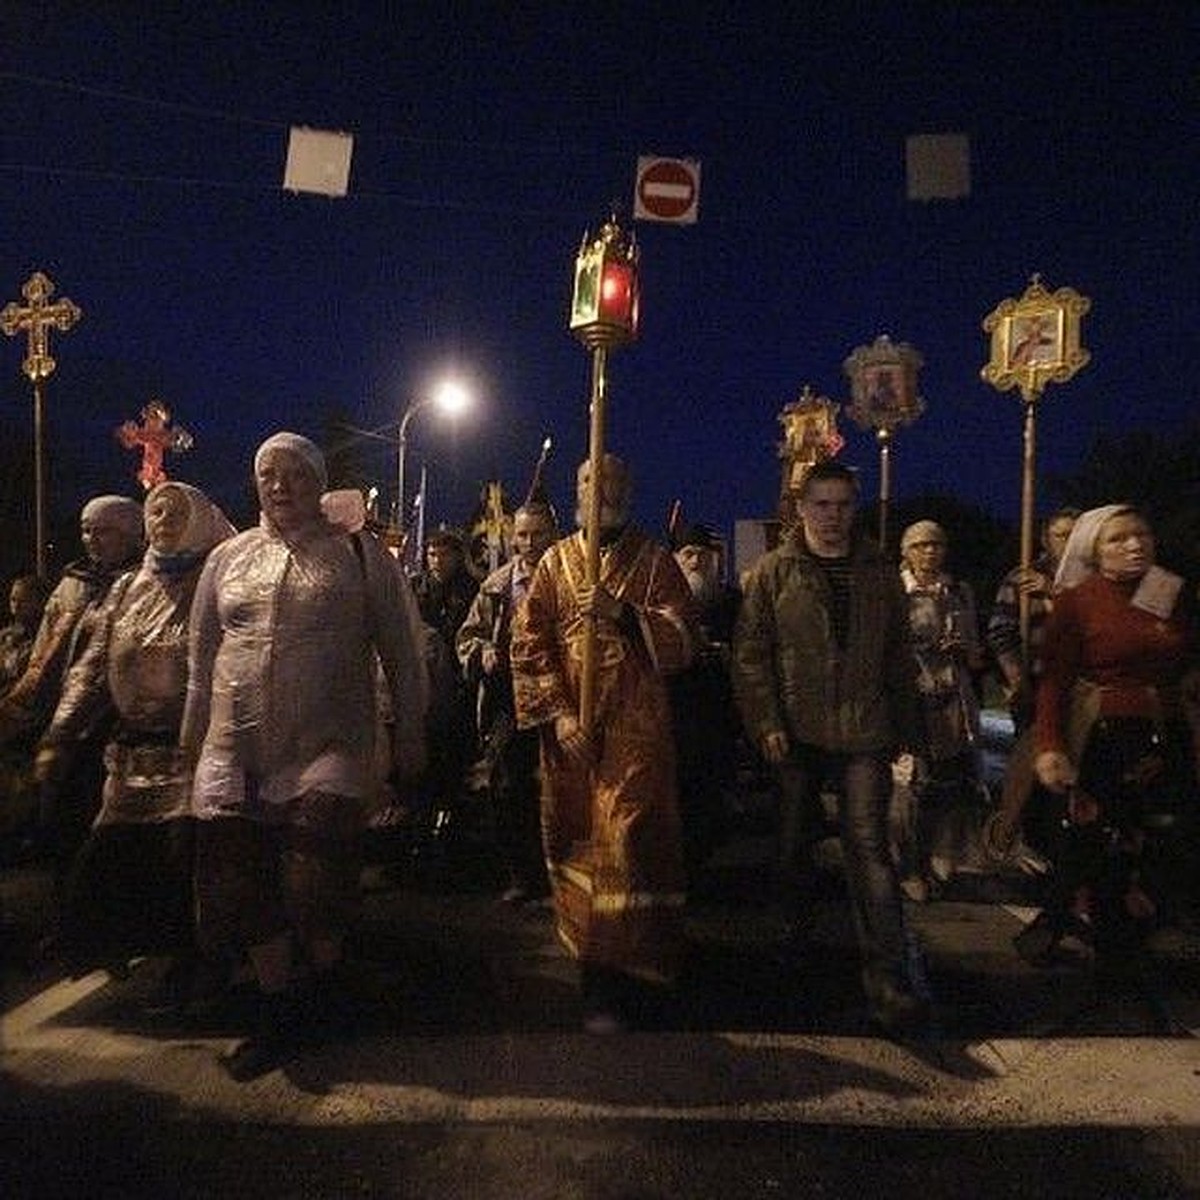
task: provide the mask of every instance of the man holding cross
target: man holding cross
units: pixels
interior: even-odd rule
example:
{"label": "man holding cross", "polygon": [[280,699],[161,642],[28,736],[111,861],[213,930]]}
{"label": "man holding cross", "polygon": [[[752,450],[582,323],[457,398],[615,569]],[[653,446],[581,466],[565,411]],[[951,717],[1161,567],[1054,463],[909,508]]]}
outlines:
{"label": "man holding cross", "polygon": [[[583,528],[552,546],[541,559],[513,628],[511,658],[518,725],[541,730],[542,827],[560,940],[580,962],[586,1030],[614,1033],[645,1018],[641,1005],[676,976],[681,955],[684,877],[670,712],[664,674],[687,667],[695,645],[692,595],[672,555],[630,524],[631,479],[622,460],[605,453],[600,468],[599,578],[588,583],[586,534]],[[579,717],[586,640],[595,638],[595,704],[590,728]],[[584,461],[577,476],[577,522],[584,525],[591,471]]]}

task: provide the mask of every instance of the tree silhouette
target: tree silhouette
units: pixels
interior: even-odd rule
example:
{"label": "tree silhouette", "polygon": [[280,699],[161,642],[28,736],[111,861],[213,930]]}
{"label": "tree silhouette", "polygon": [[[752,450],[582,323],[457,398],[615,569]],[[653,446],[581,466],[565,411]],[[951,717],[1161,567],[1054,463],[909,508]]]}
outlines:
{"label": "tree silhouette", "polygon": [[1073,474],[1049,478],[1048,487],[1062,502],[1086,509],[1112,503],[1129,503],[1144,511],[1157,536],[1159,561],[1190,578],[1200,578],[1200,424],[1182,433],[1173,437],[1151,430],[1098,435],[1081,468]]}

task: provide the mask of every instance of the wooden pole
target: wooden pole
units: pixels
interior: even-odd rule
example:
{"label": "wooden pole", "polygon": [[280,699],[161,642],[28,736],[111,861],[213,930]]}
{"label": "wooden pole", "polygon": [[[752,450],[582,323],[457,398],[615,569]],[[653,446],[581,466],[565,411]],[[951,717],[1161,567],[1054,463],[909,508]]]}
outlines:
{"label": "wooden pole", "polygon": [[1034,530],[1036,459],[1036,393],[1031,389],[1022,393],[1025,405],[1023,443],[1020,548],[1021,586],[1018,593],[1020,638],[1023,672],[1027,679],[1029,667],[1030,596],[1025,585],[1027,574],[1032,568],[1034,556]]}
{"label": "wooden pole", "polygon": [[35,535],[36,539],[35,558],[37,577],[44,581],[47,577],[46,553],[47,549],[44,420],[44,398],[40,380],[33,381],[34,404],[34,463],[35,485]]}
{"label": "wooden pole", "polygon": [[891,494],[891,431],[885,428],[879,430],[877,435],[880,445],[879,537],[880,550],[886,552],[888,532],[889,510]]}
{"label": "wooden pole", "polygon": [[[585,580],[592,588],[598,584],[600,573],[600,552],[601,480],[604,456],[607,350],[602,344],[593,347],[592,393],[590,411],[589,446],[589,473],[584,531],[585,543]],[[593,732],[595,718],[596,668],[596,617],[592,615],[585,619],[579,702],[579,721],[584,734]]]}

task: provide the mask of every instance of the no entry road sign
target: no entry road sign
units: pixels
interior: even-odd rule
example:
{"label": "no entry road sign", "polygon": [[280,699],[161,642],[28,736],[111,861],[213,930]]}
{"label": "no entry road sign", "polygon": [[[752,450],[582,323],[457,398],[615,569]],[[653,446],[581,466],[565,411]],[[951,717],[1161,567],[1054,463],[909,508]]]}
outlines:
{"label": "no entry road sign", "polygon": [[686,224],[695,223],[697,219],[699,190],[700,163],[694,160],[645,156],[639,158],[634,203],[634,217],[637,219]]}

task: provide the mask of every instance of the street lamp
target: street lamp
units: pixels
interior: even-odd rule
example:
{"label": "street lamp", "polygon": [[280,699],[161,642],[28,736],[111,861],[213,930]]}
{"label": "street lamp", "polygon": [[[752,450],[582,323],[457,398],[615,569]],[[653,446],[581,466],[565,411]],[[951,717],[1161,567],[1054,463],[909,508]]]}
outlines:
{"label": "street lamp", "polygon": [[428,407],[434,407],[447,416],[456,417],[472,404],[472,395],[461,382],[446,379],[429,394],[417,397],[408,405],[399,424],[397,464],[396,515],[398,535],[402,537],[405,521],[405,475],[408,429],[416,413]]}

